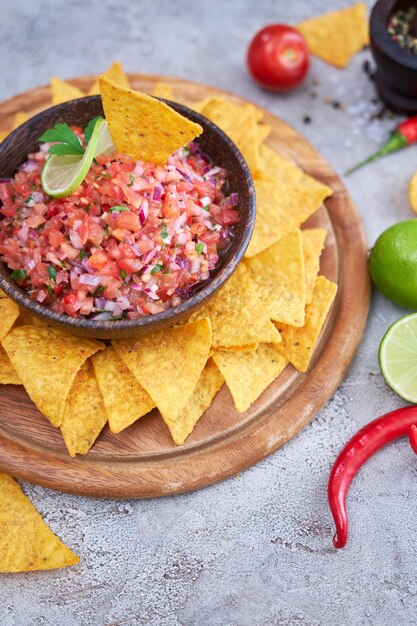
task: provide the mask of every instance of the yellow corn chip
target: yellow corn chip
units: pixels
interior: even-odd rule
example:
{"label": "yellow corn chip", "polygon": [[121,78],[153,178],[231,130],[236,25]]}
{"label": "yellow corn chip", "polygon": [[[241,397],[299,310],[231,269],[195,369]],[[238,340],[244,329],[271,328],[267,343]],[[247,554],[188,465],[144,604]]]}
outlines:
{"label": "yellow corn chip", "polygon": [[0,345],[0,384],[13,384],[18,385],[23,384],[13,367],[4,349]]}
{"label": "yellow corn chip", "polygon": [[245,261],[246,266],[260,298],[269,316],[273,320],[296,326],[304,326],[304,316],[306,289],[301,233],[298,229],[293,231],[265,250]]}
{"label": "yellow corn chip", "polygon": [[368,11],[366,3],[358,3],[350,7],[328,13],[318,17],[305,20],[299,24],[296,28],[305,38],[310,52],[325,61],[337,67],[343,68],[347,66],[353,56],[369,43],[369,28],[367,15]]}
{"label": "yellow corn chip", "polygon": [[98,79],[96,79],[93,83],[89,90],[86,93],[87,96],[99,95],[100,93],[100,91]]}
{"label": "yellow corn chip", "polygon": [[279,350],[284,357],[290,361],[295,368],[302,372],[308,371],[307,370],[322,328],[337,291],[337,285],[328,280],[323,276],[319,276],[316,281],[312,302],[306,307],[305,320],[305,325],[301,328],[297,328],[280,324],[277,325],[282,336],[282,344],[278,345]]}
{"label": "yellow corn chip", "polygon": [[136,340],[119,340],[113,342],[114,348],[131,372],[151,397],[161,413],[163,419],[176,420],[190,398],[198,382],[207,360],[211,345],[211,328],[208,318],[200,320],[171,328]]}
{"label": "yellow corn chip", "polygon": [[15,302],[5,296],[4,298],[0,298],[0,341],[2,341],[12,327],[19,315],[19,307]]}
{"label": "yellow corn chip", "polygon": [[234,353],[216,352],[213,358],[221,373],[231,393],[236,407],[239,412],[244,412],[281,373],[286,366],[288,362],[280,353],[275,345],[260,344],[255,352],[238,352]]}
{"label": "yellow corn chip", "polygon": [[28,120],[31,116],[31,114],[26,112],[20,111],[22,112],[19,112],[15,113],[13,120],[13,129],[15,129]]}
{"label": "yellow corn chip", "polygon": [[171,154],[178,148],[187,144],[202,132],[201,126],[182,116],[164,103],[140,92],[122,88],[104,75],[99,77],[99,81],[104,111],[112,138],[118,150],[134,158],[161,164],[165,163]]}
{"label": "yellow corn chip", "polygon": [[203,414],[210,406],[214,398],[224,383],[223,377],[212,359],[209,359],[206,366],[203,371],[195,389],[191,397],[176,420],[165,419],[165,420],[174,441],[177,445],[182,445],[193,430],[198,421]]}
{"label": "yellow corn chip", "polygon": [[53,105],[59,104],[75,99],[83,97],[85,95],[83,91],[77,87],[76,87],[65,81],[63,81],[56,77],[52,77],[50,82],[52,95],[52,101]]}
{"label": "yellow corn chip", "polygon": [[325,229],[318,228],[316,229],[308,229],[301,231],[304,261],[306,289],[306,304],[308,304],[312,301],[314,288],[320,265],[320,258],[326,237],[327,233]]}
{"label": "yellow corn chip", "polygon": [[263,124],[258,124],[257,128],[258,138],[259,145],[263,143],[267,138],[270,134],[272,129],[269,125]]}
{"label": "yellow corn chip", "polygon": [[246,351],[252,350],[261,342],[275,343],[280,341],[279,335],[271,322],[262,302],[259,298],[245,266],[241,263],[226,284],[214,295],[212,299],[194,314],[193,318],[210,317],[213,335],[212,344],[213,348],[225,350],[229,349],[233,351],[242,349]]}
{"label": "yellow corn chip", "polygon": [[[121,62],[115,61],[111,65],[104,73],[109,79],[125,88],[129,88],[130,86],[128,78],[122,66]],[[98,78],[93,84],[90,89],[87,93],[87,95],[96,95],[100,94],[100,90]]]}
{"label": "yellow corn chip", "polygon": [[207,117],[217,125],[228,135],[241,151],[248,164],[253,174],[257,173],[260,169],[260,157],[259,148],[261,141],[261,136],[258,129],[258,116],[257,109],[251,104],[246,104],[242,106],[237,105],[220,98],[212,98],[207,101],[200,112]]}
{"label": "yellow corn chip", "polygon": [[78,454],[86,454],[96,440],[107,421],[107,417],[103,401],[91,361],[89,358],[82,366],[75,378],[66,402],[64,416],[61,427],[61,432],[70,455],[74,457]]}
{"label": "yellow corn chip", "polygon": [[174,99],[172,86],[168,83],[160,82],[156,82],[152,90],[152,96],[161,98],[169,100],[173,100]]}
{"label": "yellow corn chip", "polygon": [[30,501],[24,494],[18,484],[10,477],[0,472],[0,572],[21,572],[53,569],[67,567],[78,563],[79,559],[49,528]]}
{"label": "yellow corn chip", "polygon": [[10,131],[0,131],[0,142],[2,142],[10,133]]}
{"label": "yellow corn chip", "polygon": [[22,382],[28,394],[37,407],[50,421],[55,426],[61,426],[63,418],[66,399],[76,375],[82,365],[89,356],[104,346],[96,341],[83,339],[48,327],[34,326],[20,326],[12,329],[2,341],[2,345]]}
{"label": "yellow corn chip", "polygon": [[254,230],[251,240],[245,255],[247,257],[252,257],[282,238],[286,234],[297,228],[320,207],[323,201],[328,194],[328,188],[320,184],[318,187],[313,187],[287,183],[280,181],[255,180],[255,185],[257,204],[257,212]]}
{"label": "yellow corn chip", "polygon": [[0,298],[8,298],[7,294],[2,290],[0,288]]}
{"label": "yellow corn chip", "polygon": [[104,351],[98,352],[92,356],[92,360],[97,380],[103,400],[111,432],[118,433],[132,424],[155,407],[155,404],[120,358],[115,352],[113,348],[109,346]]}

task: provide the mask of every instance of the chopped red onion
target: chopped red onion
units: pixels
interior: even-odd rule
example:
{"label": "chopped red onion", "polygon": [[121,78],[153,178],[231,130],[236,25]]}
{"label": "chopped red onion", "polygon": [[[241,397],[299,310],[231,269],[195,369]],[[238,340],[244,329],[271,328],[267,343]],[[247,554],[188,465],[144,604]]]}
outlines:
{"label": "chopped red onion", "polygon": [[16,235],[20,242],[24,244],[27,240],[29,235],[29,228],[27,224],[25,224],[17,231]]}
{"label": "chopped red onion", "polygon": [[93,318],[90,318],[97,321],[102,320],[108,320],[112,319],[113,315],[112,312],[102,312],[98,314],[91,317]]}
{"label": "chopped red onion", "polygon": [[95,287],[99,285],[101,280],[101,276],[94,276],[90,274],[82,274],[79,276],[79,280],[80,284],[82,284]]}
{"label": "chopped red onion", "polygon": [[163,189],[163,187],[158,185],[154,187],[153,192],[152,199],[156,201],[160,201],[162,195]]}
{"label": "chopped red onion", "polygon": [[210,205],[211,203],[211,199],[207,196],[203,196],[205,197],[200,198],[200,202],[203,207],[206,207]]}
{"label": "chopped red onion", "polygon": [[138,176],[138,177],[142,176],[143,173],[145,168],[144,167],[143,163],[137,160],[136,165],[132,173],[134,176]]}
{"label": "chopped red onion", "polygon": [[94,307],[97,309],[101,309],[101,310],[105,309],[106,304],[107,302],[106,298],[95,298],[94,301]]}
{"label": "chopped red onion", "polygon": [[149,205],[148,200],[144,199],[141,207],[139,213],[139,220],[141,225],[143,225],[146,220],[148,216],[148,211]]}
{"label": "chopped red onion", "polygon": [[42,193],[34,191],[31,195],[34,202],[38,204],[39,203],[43,203],[45,199],[44,195]]}
{"label": "chopped red onion", "polygon": [[36,297],[37,301],[41,303],[46,299],[47,295],[44,291],[39,291]]}
{"label": "chopped red onion", "polygon": [[157,253],[158,251],[155,247],[154,249],[145,254],[144,258],[143,259],[144,264],[148,264]]}
{"label": "chopped red onion", "polygon": [[38,169],[38,165],[32,161],[28,161],[20,168],[23,172],[28,173],[35,171]]}
{"label": "chopped red onion", "polygon": [[0,184],[3,184],[10,183],[12,179],[8,178],[0,178]]}
{"label": "chopped red onion", "polygon": [[230,199],[232,206],[237,206],[238,202],[238,193],[233,193],[230,195]]}

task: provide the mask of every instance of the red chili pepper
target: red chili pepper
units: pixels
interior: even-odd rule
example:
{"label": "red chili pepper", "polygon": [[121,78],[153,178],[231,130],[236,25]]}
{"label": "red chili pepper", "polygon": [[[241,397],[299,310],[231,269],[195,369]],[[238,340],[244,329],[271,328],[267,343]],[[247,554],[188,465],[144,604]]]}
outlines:
{"label": "red chili pepper", "polygon": [[399,124],[395,130],[390,135],[387,141],[380,149],[345,172],[346,176],[355,171],[364,165],[376,160],[386,155],[399,150],[407,146],[417,142],[417,116],[413,116]]}
{"label": "red chili pepper", "polygon": [[334,464],[329,478],[328,489],[328,498],[330,507],[336,527],[336,533],[333,540],[335,548],[343,548],[347,542],[348,532],[348,523],[346,507],[346,498],[349,487],[354,477],[366,461],[374,454],[388,443],[408,434],[412,448],[417,455],[417,406],[409,406],[391,412],[369,423],[353,436],[340,453]]}

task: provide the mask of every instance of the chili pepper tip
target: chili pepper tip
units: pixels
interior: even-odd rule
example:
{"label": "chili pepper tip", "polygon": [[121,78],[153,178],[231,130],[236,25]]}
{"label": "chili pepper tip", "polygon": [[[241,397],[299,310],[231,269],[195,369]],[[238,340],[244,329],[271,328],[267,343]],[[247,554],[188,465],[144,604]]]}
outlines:
{"label": "chili pepper tip", "polygon": [[415,453],[417,454],[417,425],[413,425],[410,427],[409,434],[409,441],[412,448]]}

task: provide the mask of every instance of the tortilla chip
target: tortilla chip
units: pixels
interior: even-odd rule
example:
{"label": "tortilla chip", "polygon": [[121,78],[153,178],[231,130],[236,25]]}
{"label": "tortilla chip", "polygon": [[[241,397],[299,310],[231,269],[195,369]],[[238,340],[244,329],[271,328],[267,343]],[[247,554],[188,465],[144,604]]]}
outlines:
{"label": "tortilla chip", "polygon": [[87,96],[99,95],[100,93],[100,89],[98,79],[96,79],[93,83],[89,90],[86,93]]}
{"label": "tortilla chip", "polygon": [[73,336],[62,331],[46,327],[29,325],[13,328],[2,341],[2,345],[22,382],[28,394],[37,407],[50,421],[53,426],[61,426],[63,420],[66,400],[73,382],[80,368],[87,358],[103,347],[102,343]]}
{"label": "tortilla chip", "polygon": [[65,81],[63,81],[56,77],[52,77],[50,81],[51,90],[52,94],[52,101],[53,105],[59,104],[85,96],[84,92],[80,88],[76,87]]}
{"label": "tortilla chip", "polygon": [[320,184],[316,187],[312,187],[278,181],[275,182],[257,179],[255,183],[255,187],[257,203],[257,211],[254,232],[244,257],[252,257],[261,252],[290,232],[298,227],[320,207],[323,201],[328,194],[328,188]]}
{"label": "tortilla chip", "polygon": [[86,454],[96,440],[107,421],[107,416],[98,384],[95,375],[93,366],[89,358],[82,366],[75,378],[66,402],[64,416],[61,427],[61,432],[70,455],[74,457],[78,454]]}
{"label": "tortilla chip", "polygon": [[172,86],[168,83],[160,82],[156,82],[152,90],[152,96],[169,100],[173,100],[174,99]]}
{"label": "tortilla chip", "polygon": [[211,328],[208,318],[200,320],[171,328],[136,340],[117,340],[112,343],[118,354],[143,388],[147,391],[158,408],[164,420],[176,420],[192,395],[206,363],[211,345]]}
{"label": "tortilla chip", "polygon": [[67,567],[78,563],[79,559],[49,528],[30,501],[24,494],[19,485],[9,476],[0,472],[0,572],[21,572],[53,569]]}
{"label": "tortilla chip", "polygon": [[259,296],[269,316],[273,320],[296,326],[303,326],[305,305],[306,289],[301,233],[298,229],[293,231],[265,250],[249,259],[244,261]]}
{"label": "tortilla chip", "polygon": [[258,122],[257,109],[251,104],[247,104],[240,106],[221,98],[212,98],[206,102],[200,112],[207,117],[223,130],[232,140],[237,146],[242,153],[247,163],[253,174],[260,172],[260,158],[259,147],[261,142],[258,127]]}
{"label": "tortilla chip", "polygon": [[95,373],[103,400],[111,432],[118,433],[125,429],[154,408],[155,404],[110,345],[103,351],[97,352],[92,358]]}
{"label": "tortilla chip", "polygon": [[15,129],[28,120],[31,116],[31,114],[26,112],[21,111],[14,113],[13,124],[13,130]]}
{"label": "tortilla chip", "polygon": [[245,265],[241,263],[227,282],[213,297],[209,302],[202,307],[193,316],[194,320],[204,317],[210,318],[213,336],[212,347],[216,349],[237,351],[242,349],[246,351],[252,350],[261,342],[275,343],[280,341],[280,337],[271,321],[264,307],[264,303],[260,300]]}
{"label": "tortilla chip", "polygon": [[18,375],[14,369],[7,354],[4,349],[0,345],[0,384],[10,384],[21,385],[22,383]]}
{"label": "tortilla chip", "polygon": [[165,420],[174,441],[177,445],[182,445],[193,430],[199,419],[210,406],[214,398],[224,383],[223,377],[212,359],[209,359],[206,366],[203,371],[195,389],[191,397],[176,420]]}
{"label": "tortilla chip", "polygon": [[0,298],[8,298],[8,296],[4,291],[0,289]]}
{"label": "tortilla chip", "polygon": [[265,124],[258,124],[257,128],[258,138],[259,145],[263,143],[267,138],[270,134],[272,130],[270,126]]}
{"label": "tortilla chip", "polygon": [[256,401],[262,393],[281,373],[286,366],[288,362],[280,353],[275,345],[260,344],[256,351],[243,353],[239,352],[234,353],[216,352],[213,358],[224,378],[233,398],[236,408],[240,412],[246,411],[252,403]]}
{"label": "tortilla chip", "polygon": [[17,304],[13,301],[7,297],[3,298],[0,298],[0,342],[4,339],[14,324],[19,315],[19,308]]}
{"label": "tortilla chip", "polygon": [[368,9],[365,3],[358,3],[350,7],[328,13],[324,15],[301,22],[296,28],[305,38],[310,52],[328,63],[340,68],[346,67],[353,56],[369,43]]}
{"label": "tortilla chip", "polygon": [[308,304],[312,301],[315,283],[319,271],[321,254],[327,234],[325,229],[318,228],[316,229],[308,229],[301,231],[304,261],[305,271],[306,293],[306,304]]}
{"label": "tortilla chip", "polygon": [[202,132],[201,126],[182,116],[164,103],[138,91],[122,88],[105,75],[99,77],[99,82],[103,105],[111,136],[119,152],[125,153],[133,158],[163,164],[175,150],[187,144]]}
{"label": "tortilla chip", "polygon": [[306,317],[304,328],[297,328],[280,324],[277,325],[282,336],[282,343],[277,347],[282,355],[291,362],[294,367],[301,372],[307,371],[315,347],[321,331],[337,291],[337,285],[328,280],[323,276],[319,276],[316,281],[312,302],[306,308],[305,318]]}
{"label": "tortilla chip", "polygon": [[0,142],[2,142],[10,133],[10,131],[0,131]]}

